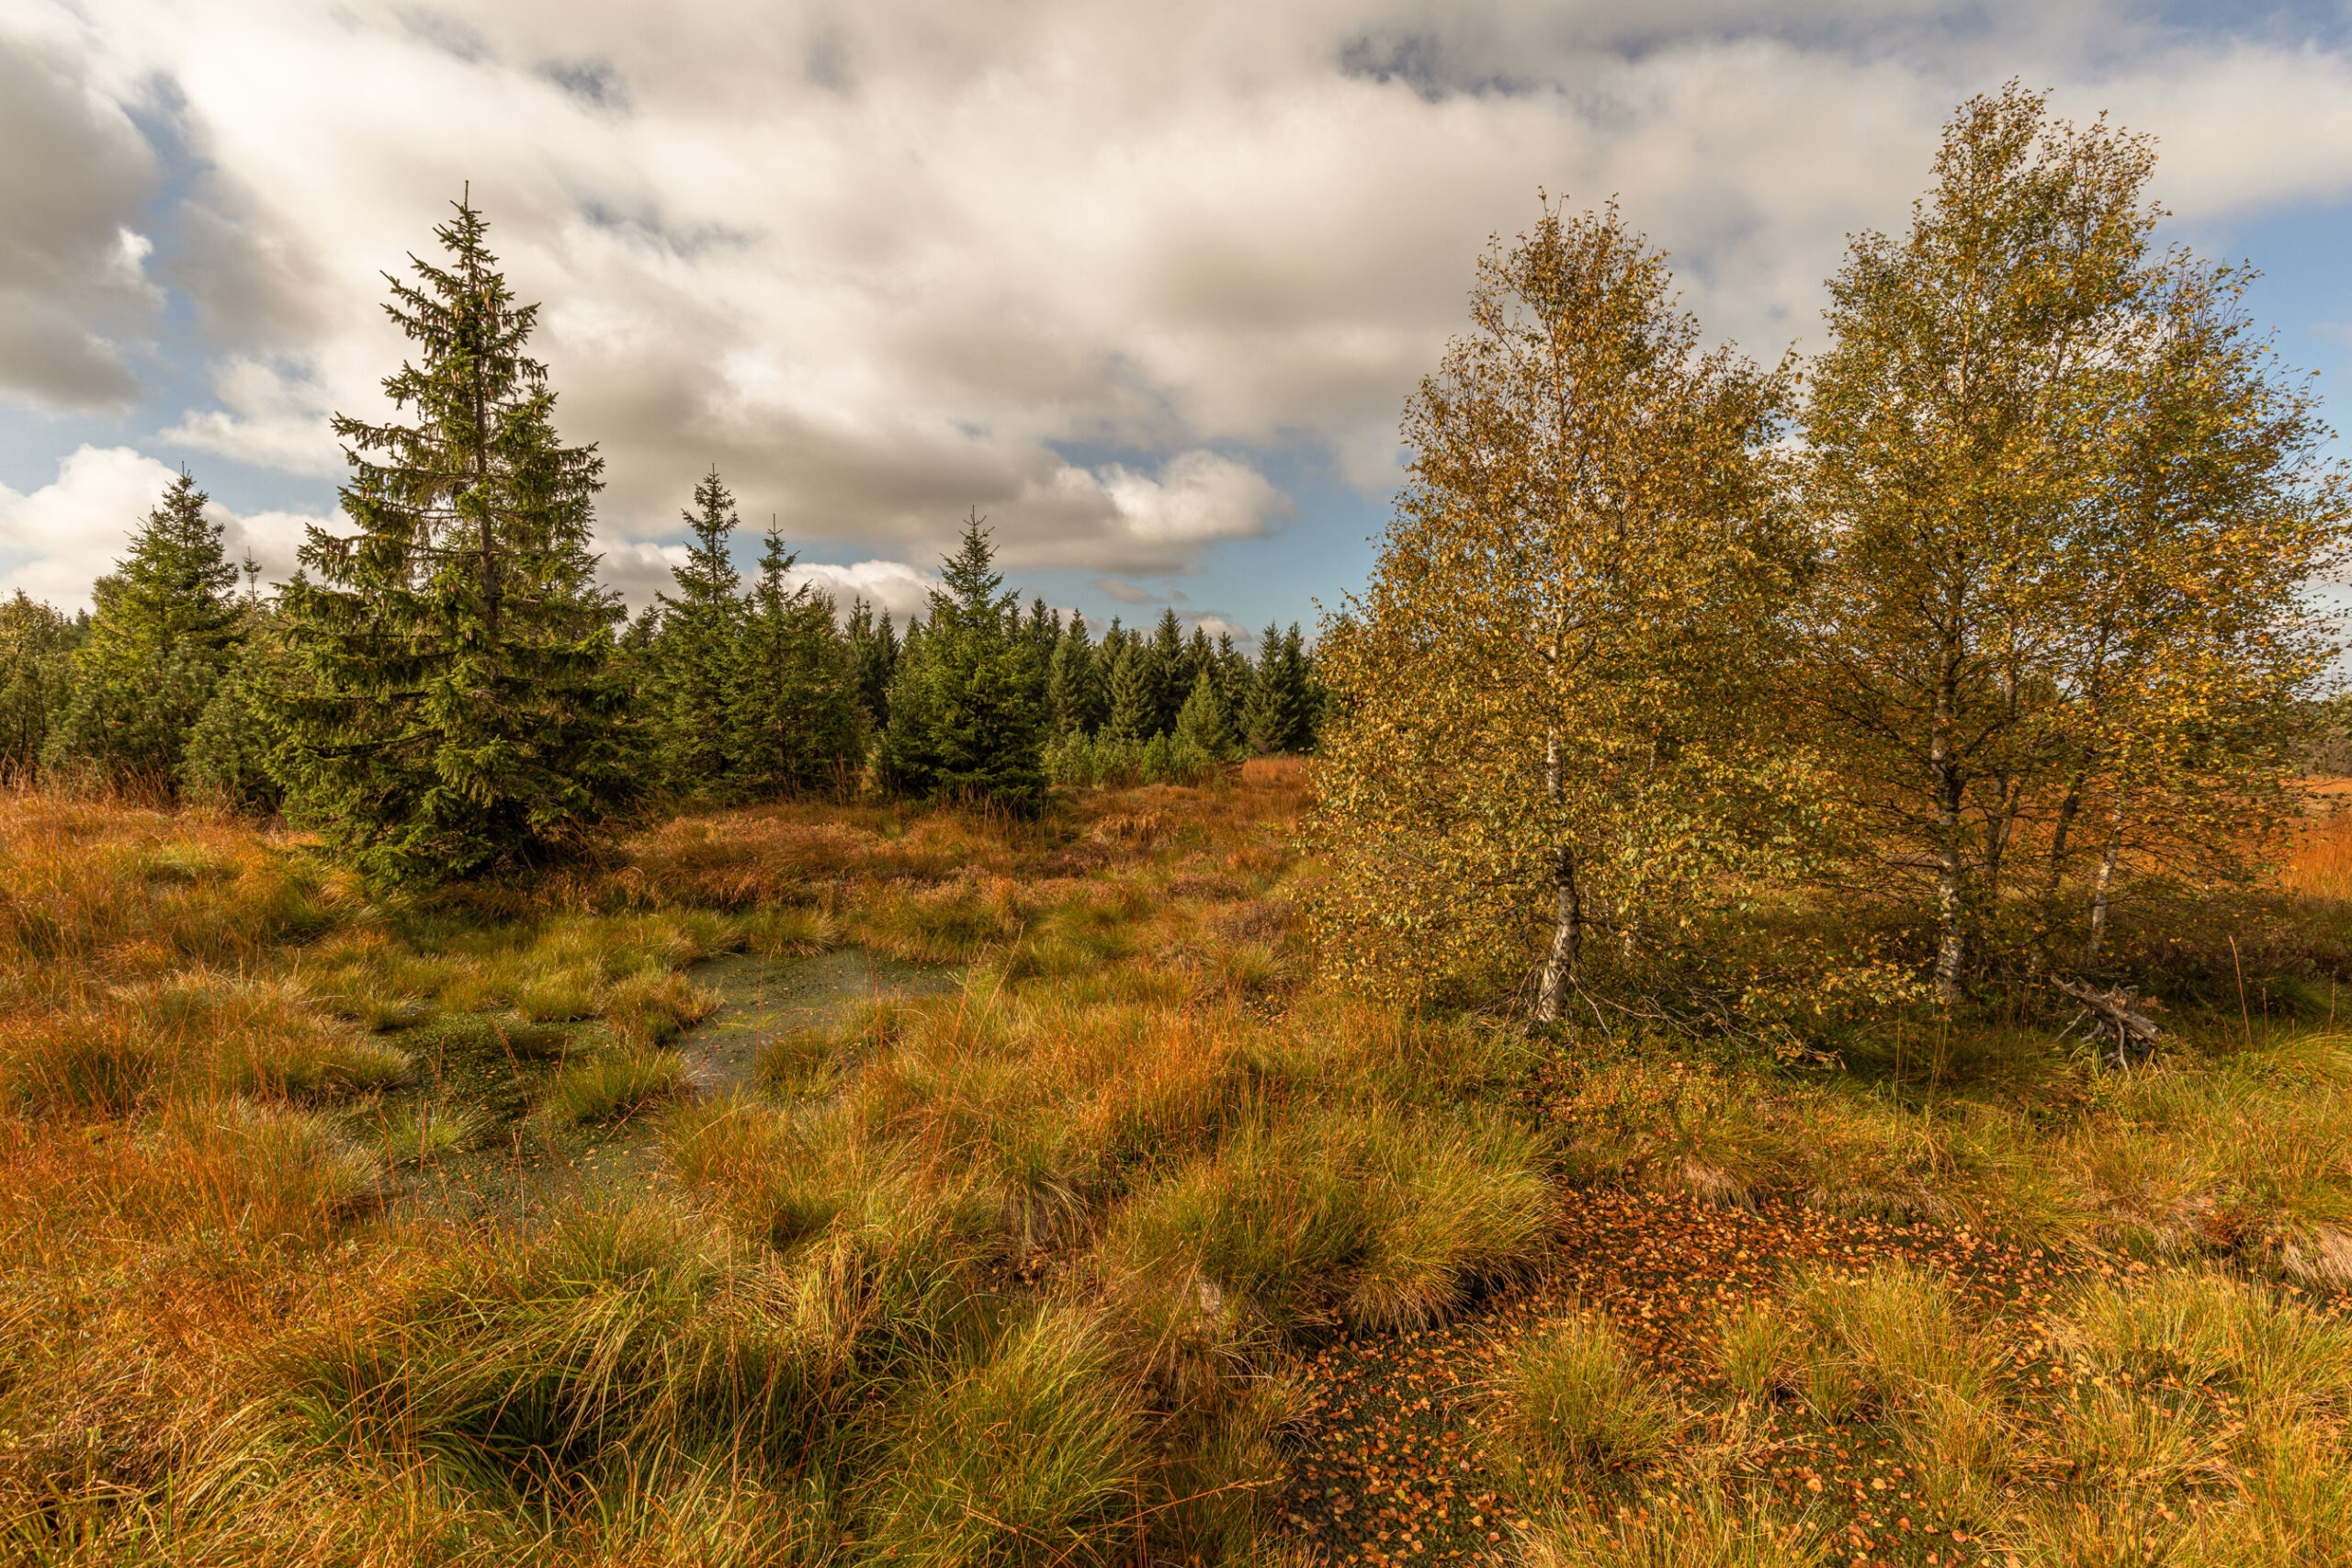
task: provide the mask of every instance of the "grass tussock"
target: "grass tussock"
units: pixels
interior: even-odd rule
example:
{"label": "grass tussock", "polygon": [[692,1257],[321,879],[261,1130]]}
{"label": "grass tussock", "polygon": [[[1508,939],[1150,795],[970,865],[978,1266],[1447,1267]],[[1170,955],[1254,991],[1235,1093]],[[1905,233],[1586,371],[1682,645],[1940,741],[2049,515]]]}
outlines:
{"label": "grass tussock", "polygon": [[1649,1464],[1663,1456],[1685,1423],[1677,1403],[1640,1371],[1608,1323],[1580,1316],[1531,1333],[1511,1347],[1497,1383],[1496,1429],[1510,1444],[1526,1471],[1532,1491],[1541,1496],[1596,1472]]}
{"label": "grass tussock", "polygon": [[547,1085],[544,1100],[547,1114],[558,1126],[616,1122],[647,1110],[681,1092],[684,1068],[674,1053],[625,1048],[597,1052],[564,1066]]}
{"label": "grass tussock", "polygon": [[1527,1136],[1501,1124],[1447,1123],[1396,1115],[1353,1116],[1328,1111],[1296,1124],[1249,1129],[1135,1199],[1112,1217],[1100,1250],[1113,1270],[1203,1279],[1237,1309],[1286,1332],[1340,1322],[1381,1327],[1412,1326],[1442,1316],[1476,1286],[1530,1266],[1540,1251],[1553,1201]]}
{"label": "grass tussock", "polygon": [[1520,1535],[1521,1561],[1530,1568],[1813,1568],[1834,1560],[1829,1539],[1767,1506],[1746,1505],[1713,1489],[1691,1498],[1646,1499],[1642,1508],[1556,1507]]}

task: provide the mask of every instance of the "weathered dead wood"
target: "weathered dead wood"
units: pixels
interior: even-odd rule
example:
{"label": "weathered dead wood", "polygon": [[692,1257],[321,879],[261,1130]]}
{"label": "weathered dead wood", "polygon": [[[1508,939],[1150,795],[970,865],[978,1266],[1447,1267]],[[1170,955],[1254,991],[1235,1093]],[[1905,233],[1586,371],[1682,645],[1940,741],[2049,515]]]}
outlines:
{"label": "weathered dead wood", "polygon": [[2113,1040],[2116,1066],[2128,1068],[2135,1055],[2143,1060],[2153,1055],[2165,1031],[2141,1009],[2160,1009],[2161,1003],[2140,999],[2136,987],[2120,986],[2103,990],[2084,981],[2053,976],[2050,982],[2053,988],[2078,1003],[2084,1011],[2077,1021],[2088,1024],[2101,1041]]}

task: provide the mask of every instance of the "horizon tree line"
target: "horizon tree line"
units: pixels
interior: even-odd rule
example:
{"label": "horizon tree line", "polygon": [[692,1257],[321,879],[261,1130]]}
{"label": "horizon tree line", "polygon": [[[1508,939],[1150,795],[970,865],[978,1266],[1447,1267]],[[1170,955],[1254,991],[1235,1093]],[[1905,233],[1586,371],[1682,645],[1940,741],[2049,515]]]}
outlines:
{"label": "horizon tree line", "polygon": [[183,470],[139,528],[86,615],[69,617],[20,593],[0,607],[0,775],[129,784],[319,827],[373,881],[414,884],[531,868],[571,854],[617,815],[659,797],[721,804],[854,787],[1035,813],[1053,784],[1189,779],[1248,751],[1308,749],[1318,708],[1312,665],[1297,627],[1268,640],[1258,666],[1168,614],[1149,637],[1114,626],[1098,649],[1083,621],[1003,592],[984,520],[973,514],[923,615],[899,630],[861,599],[842,616],[831,596],[792,577],[796,558],[773,529],[748,585],[730,558],[736,503],[715,469],[695,487],[686,554],[668,589],[634,619],[596,577],[590,531],[603,459],[558,438],[545,367],[526,353],[538,308],[516,304],[488,248],[482,216],[465,200],[436,233],[447,265],[413,258],[413,280],[390,276],[387,310],[417,351],[384,386],[396,417],[383,423],[335,417],[351,474],[341,493],[347,533],[312,526],[292,578],[266,595],[249,558],[241,575],[192,476]]}

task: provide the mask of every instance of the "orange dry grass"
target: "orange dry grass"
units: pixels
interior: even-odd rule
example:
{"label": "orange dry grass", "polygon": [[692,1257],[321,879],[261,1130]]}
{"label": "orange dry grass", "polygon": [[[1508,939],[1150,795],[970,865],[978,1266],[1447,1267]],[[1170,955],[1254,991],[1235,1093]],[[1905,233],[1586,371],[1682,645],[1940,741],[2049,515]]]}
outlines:
{"label": "orange dry grass", "polygon": [[2303,826],[2280,879],[2287,887],[2313,897],[2334,899],[2352,899],[2352,813],[2341,813],[2321,818]]}
{"label": "orange dry grass", "polygon": [[193,964],[243,969],[300,931],[322,924],[349,901],[285,853],[283,845],[246,826],[204,816],[19,794],[0,795],[0,1006],[11,993],[52,998],[79,981],[151,976]]}

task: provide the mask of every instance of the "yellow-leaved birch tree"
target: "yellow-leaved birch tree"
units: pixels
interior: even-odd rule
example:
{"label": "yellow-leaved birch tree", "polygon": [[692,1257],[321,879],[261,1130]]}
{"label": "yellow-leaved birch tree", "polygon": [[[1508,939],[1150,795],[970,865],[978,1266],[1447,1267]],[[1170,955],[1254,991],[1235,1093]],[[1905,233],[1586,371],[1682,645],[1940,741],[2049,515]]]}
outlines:
{"label": "yellow-leaved birch tree", "polygon": [[[2341,491],[2314,458],[2321,432],[2308,400],[2284,387],[2232,309],[2233,276],[2153,250],[2152,144],[2100,123],[2081,130],[2049,118],[2043,99],[2015,85],[1965,102],[1946,128],[1931,188],[1905,236],[1859,235],[1831,288],[1831,346],[1807,375],[1808,505],[1819,568],[1807,605],[1806,660],[1792,668],[1786,700],[1829,761],[1837,815],[1849,827],[1847,888],[1931,908],[1934,987],[1955,1001],[1990,934],[2005,924],[2047,937],[2084,907],[2095,954],[2120,864],[2245,868],[2281,804],[2286,717],[2333,653],[2304,597],[2342,536]],[[2035,853],[2047,872],[2018,884]]]}
{"label": "yellow-leaved birch tree", "polygon": [[1733,895],[1754,857],[1771,849],[1772,760],[1755,730],[1751,689],[1780,655],[1772,643],[1792,570],[1773,445],[1781,429],[1788,383],[1724,350],[1702,354],[1695,321],[1674,307],[1668,267],[1614,210],[1572,217],[1548,205],[1533,231],[1482,257],[1472,296],[1472,326],[1409,400],[1402,426],[1411,468],[1368,588],[1327,626],[1319,663],[1336,714],[1322,743],[1319,827],[1335,871],[1323,910],[1326,952],[1360,978],[1413,991],[1512,974],[1531,982],[1537,1020],[1561,1021],[1601,960],[1659,953]]}

